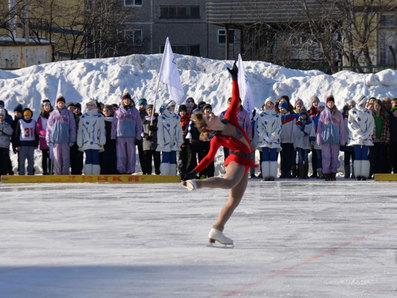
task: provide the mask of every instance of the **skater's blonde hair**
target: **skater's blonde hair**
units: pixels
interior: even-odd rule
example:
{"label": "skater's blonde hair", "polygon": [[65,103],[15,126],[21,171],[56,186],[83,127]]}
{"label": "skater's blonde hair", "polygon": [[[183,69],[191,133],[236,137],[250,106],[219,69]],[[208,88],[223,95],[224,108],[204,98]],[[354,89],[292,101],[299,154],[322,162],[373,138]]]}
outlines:
{"label": "skater's blonde hair", "polygon": [[203,113],[201,112],[195,112],[191,117],[191,118],[194,122],[195,126],[198,130],[200,132],[200,136],[199,137],[200,141],[208,141],[209,137],[209,132],[207,128],[207,124],[204,119],[203,117]]}

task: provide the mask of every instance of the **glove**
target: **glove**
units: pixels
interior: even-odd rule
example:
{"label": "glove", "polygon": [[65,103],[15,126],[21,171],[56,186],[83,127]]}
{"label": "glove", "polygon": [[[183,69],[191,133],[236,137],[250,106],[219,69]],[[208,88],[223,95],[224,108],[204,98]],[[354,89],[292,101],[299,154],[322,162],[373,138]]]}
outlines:
{"label": "glove", "polygon": [[232,77],[233,82],[234,81],[237,81],[238,69],[236,63],[237,62],[234,62],[233,67],[231,69],[227,68]]}
{"label": "glove", "polygon": [[182,178],[183,182],[184,181],[197,178],[198,174],[196,170],[194,169],[184,175]]}
{"label": "glove", "polygon": [[296,125],[301,126],[303,125],[301,121],[297,121],[296,124]]}

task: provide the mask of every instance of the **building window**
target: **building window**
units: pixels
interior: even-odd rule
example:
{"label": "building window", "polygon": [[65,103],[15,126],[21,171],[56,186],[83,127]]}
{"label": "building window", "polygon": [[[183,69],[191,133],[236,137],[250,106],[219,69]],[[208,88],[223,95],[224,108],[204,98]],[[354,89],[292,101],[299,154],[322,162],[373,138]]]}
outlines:
{"label": "building window", "polygon": [[142,6],[143,0],[124,0],[124,6],[128,7],[133,6]]}
{"label": "building window", "polygon": [[124,35],[126,40],[131,42],[133,46],[141,46],[143,41],[143,37],[142,30],[140,29],[134,29],[132,30],[126,30]]}
{"label": "building window", "polygon": [[[185,55],[196,56],[200,56],[200,45],[176,45],[178,46],[172,45],[173,54],[174,53]],[[163,52],[164,52],[164,45],[162,45],[160,51]]]}
{"label": "building window", "polygon": [[397,28],[397,15],[382,15],[380,19],[380,27],[383,28]]}
{"label": "building window", "polygon": [[160,6],[160,18],[167,19],[199,19],[200,17],[200,7],[198,6]]}
{"label": "building window", "polygon": [[[218,45],[225,45],[226,39],[226,29],[218,29],[217,33],[218,37],[217,39],[218,41]],[[233,45],[235,42],[235,32],[233,29],[229,29],[228,31],[228,35],[229,45]]]}

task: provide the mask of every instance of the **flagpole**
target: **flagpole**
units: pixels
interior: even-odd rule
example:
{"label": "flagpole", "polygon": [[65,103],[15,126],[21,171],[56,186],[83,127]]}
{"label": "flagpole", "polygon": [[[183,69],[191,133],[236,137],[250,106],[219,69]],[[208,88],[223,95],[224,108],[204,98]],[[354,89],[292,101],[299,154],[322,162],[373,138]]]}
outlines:
{"label": "flagpole", "polygon": [[154,125],[153,124],[154,115],[156,108],[156,104],[157,100],[158,92],[159,87],[160,79],[158,79],[155,95],[153,106],[153,111],[151,117],[150,126]]}

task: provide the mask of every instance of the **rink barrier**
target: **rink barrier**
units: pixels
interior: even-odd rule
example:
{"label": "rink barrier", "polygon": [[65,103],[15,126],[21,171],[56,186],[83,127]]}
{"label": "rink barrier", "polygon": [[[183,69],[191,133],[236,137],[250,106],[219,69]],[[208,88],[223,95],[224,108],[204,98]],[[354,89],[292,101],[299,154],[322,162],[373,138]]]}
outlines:
{"label": "rink barrier", "polygon": [[374,176],[374,180],[377,181],[397,181],[397,174],[375,174]]}
{"label": "rink barrier", "polygon": [[40,175],[22,176],[5,175],[1,176],[1,183],[173,183],[181,181],[179,176],[165,175]]}

